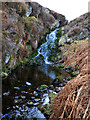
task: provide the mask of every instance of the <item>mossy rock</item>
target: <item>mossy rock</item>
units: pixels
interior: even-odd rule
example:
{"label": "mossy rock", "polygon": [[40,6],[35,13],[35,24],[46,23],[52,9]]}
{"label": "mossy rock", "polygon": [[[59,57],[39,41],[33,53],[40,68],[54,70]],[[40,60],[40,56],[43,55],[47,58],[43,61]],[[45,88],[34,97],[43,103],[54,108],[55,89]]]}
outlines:
{"label": "mossy rock", "polygon": [[31,16],[32,20],[33,18],[35,22],[39,22],[39,21],[35,16]]}
{"label": "mossy rock", "polygon": [[62,36],[61,35],[62,32],[60,27],[59,29],[56,34],[56,35],[58,38]]}
{"label": "mossy rock", "polygon": [[3,72],[1,72],[0,77],[7,77],[9,75],[7,73]]}
{"label": "mossy rock", "polygon": [[50,102],[54,101],[52,100],[58,95],[54,93],[50,93],[49,95],[50,101]]}
{"label": "mossy rock", "polygon": [[44,114],[51,115],[51,104],[47,104],[43,106],[44,108]]}
{"label": "mossy rock", "polygon": [[44,88],[48,88],[48,86],[46,85],[42,85],[38,88],[41,90],[46,89]]}
{"label": "mossy rock", "polygon": [[74,72],[73,71],[73,75],[75,75],[75,76],[79,74],[79,70],[78,70]]}
{"label": "mossy rock", "polygon": [[57,66],[63,68],[64,68],[64,64],[60,64],[60,65]]}

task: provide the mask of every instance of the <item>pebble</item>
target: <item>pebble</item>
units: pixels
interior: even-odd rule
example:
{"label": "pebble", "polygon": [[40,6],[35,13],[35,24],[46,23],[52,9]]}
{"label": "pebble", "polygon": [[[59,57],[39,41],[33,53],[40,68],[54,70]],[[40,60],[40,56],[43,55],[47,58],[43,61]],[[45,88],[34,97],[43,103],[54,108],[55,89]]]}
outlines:
{"label": "pebble", "polygon": [[26,85],[31,86],[31,83],[27,82],[26,81]]}
{"label": "pebble", "polygon": [[14,89],[19,90],[21,89],[18,87],[14,87]]}
{"label": "pebble", "polygon": [[40,99],[34,99],[35,103],[36,102],[40,101]]}

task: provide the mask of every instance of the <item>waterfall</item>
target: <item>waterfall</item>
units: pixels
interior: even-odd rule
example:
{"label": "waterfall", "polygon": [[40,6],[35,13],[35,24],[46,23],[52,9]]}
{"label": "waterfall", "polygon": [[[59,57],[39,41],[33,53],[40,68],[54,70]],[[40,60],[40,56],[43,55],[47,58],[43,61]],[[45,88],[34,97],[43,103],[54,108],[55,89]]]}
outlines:
{"label": "waterfall", "polygon": [[54,48],[55,44],[55,40],[57,39],[56,35],[58,28],[56,29],[49,34],[47,34],[46,38],[46,42],[41,45],[38,49],[37,52],[38,50],[38,54],[32,59],[39,57],[41,54],[44,58],[44,62],[47,64],[54,64],[48,60],[50,55],[51,55],[51,50]]}

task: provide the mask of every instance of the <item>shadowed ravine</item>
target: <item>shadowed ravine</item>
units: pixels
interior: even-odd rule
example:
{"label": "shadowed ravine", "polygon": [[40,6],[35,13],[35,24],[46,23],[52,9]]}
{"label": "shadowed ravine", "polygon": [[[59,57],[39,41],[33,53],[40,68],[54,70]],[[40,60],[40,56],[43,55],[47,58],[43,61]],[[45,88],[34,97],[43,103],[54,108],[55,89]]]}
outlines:
{"label": "shadowed ravine", "polygon": [[[13,71],[11,75],[7,78],[3,80],[3,102],[2,100],[3,106],[3,114],[2,119],[14,119],[14,118],[19,116],[22,118],[45,118],[44,114],[39,110],[38,110],[37,106],[43,104],[41,105],[49,104],[50,101],[49,96],[49,95],[51,92],[57,94],[62,87],[66,84],[65,81],[65,79],[69,76],[66,72],[55,67],[53,67],[53,63],[49,61],[48,62],[48,57],[50,56],[52,48],[54,47],[56,38],[56,31],[58,30],[56,30],[47,35],[46,40],[48,40],[39,47],[41,48],[38,48],[38,54],[33,58],[31,62],[35,59],[41,60],[40,59],[40,55],[43,56],[44,60],[40,65],[20,66],[15,70]],[[43,86],[44,86],[44,88],[40,88]],[[7,98],[7,102],[6,100]]]}

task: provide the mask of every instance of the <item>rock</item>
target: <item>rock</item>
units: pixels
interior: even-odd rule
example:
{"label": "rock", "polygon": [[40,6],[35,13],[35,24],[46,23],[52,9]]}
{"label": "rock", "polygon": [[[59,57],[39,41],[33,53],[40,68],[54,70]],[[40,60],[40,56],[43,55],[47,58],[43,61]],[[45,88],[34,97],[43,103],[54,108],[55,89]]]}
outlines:
{"label": "rock", "polygon": [[88,25],[89,13],[86,13],[77,18],[71,21],[66,25],[65,25],[63,29],[65,32],[63,33],[67,34],[67,36],[69,40],[73,40],[84,39],[88,37],[88,31],[89,33]]}
{"label": "rock", "polygon": [[61,87],[56,87],[55,90],[57,92],[58,92],[63,88]]}
{"label": "rock", "polygon": [[18,87],[14,87],[14,89],[19,90],[21,89]]}
{"label": "rock", "polygon": [[39,89],[42,90],[48,87],[47,85],[41,85]]}
{"label": "rock", "polygon": [[43,94],[43,100],[42,98],[43,102],[43,105],[49,104],[49,98],[48,94]]}
{"label": "rock", "polygon": [[40,99],[34,99],[35,103],[36,102],[40,101]]}
{"label": "rock", "polygon": [[51,103],[57,94],[55,94],[54,92],[49,94],[50,101]]}
{"label": "rock", "polygon": [[31,83],[27,82],[26,81],[26,85],[31,86]]}
{"label": "rock", "polygon": [[3,93],[4,96],[8,96],[10,94],[9,90],[8,92]]}
{"label": "rock", "polygon": [[23,99],[27,98],[25,96],[21,96],[22,100]]}
{"label": "rock", "polygon": [[49,89],[53,90],[55,88],[53,87],[55,86],[51,85],[50,84]]}
{"label": "rock", "polygon": [[38,93],[35,91],[32,93],[36,96],[38,96]]}

